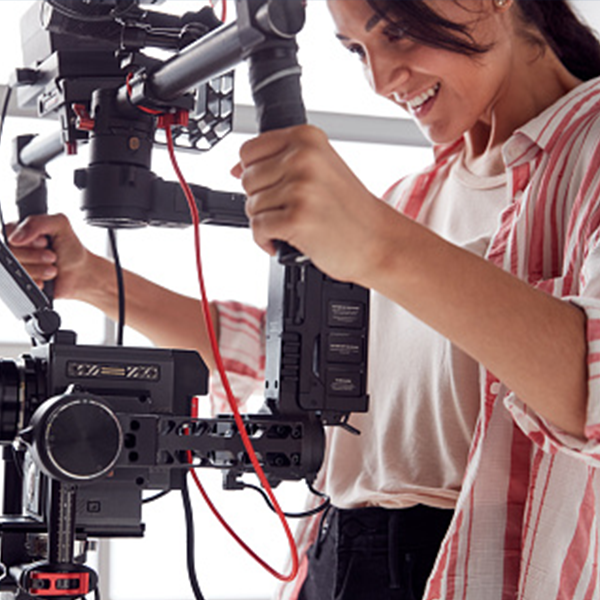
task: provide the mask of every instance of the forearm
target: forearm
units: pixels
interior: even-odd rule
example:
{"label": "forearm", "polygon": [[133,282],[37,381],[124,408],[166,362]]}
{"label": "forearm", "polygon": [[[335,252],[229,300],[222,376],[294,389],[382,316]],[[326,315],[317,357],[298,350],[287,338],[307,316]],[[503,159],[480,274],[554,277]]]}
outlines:
{"label": "forearm", "polygon": [[373,196],[356,178],[327,142],[323,132],[309,126],[269,132],[244,144],[240,153],[240,162],[232,172],[241,178],[247,196],[246,206],[255,239],[267,252],[276,252],[272,240],[284,240],[311,258],[314,264],[331,277],[354,282],[382,293],[454,343],[495,375],[533,409],[567,432],[582,436],[587,404],[587,345],[584,314],[571,304],[544,294],[481,258],[454,246]]}
{"label": "forearm", "polygon": [[398,215],[395,223],[387,222],[387,231],[379,239],[380,257],[363,282],[390,298],[445,336],[487,368],[534,410],[568,432],[582,437],[587,405],[587,349],[584,312],[577,307],[540,291],[482,259],[443,240],[429,231]]}
{"label": "forearm", "polygon": [[[209,368],[213,368],[214,362],[203,314],[201,302],[197,299],[178,294],[129,271],[123,272],[126,301],[125,313],[126,324],[147,337],[156,345],[162,347],[189,349],[199,352]],[[86,278],[74,292],[74,298],[84,301],[98,308],[113,320],[118,320],[118,289],[114,265],[107,259],[94,255],[90,255]],[[211,314],[218,334],[218,315],[216,309],[211,305]]]}

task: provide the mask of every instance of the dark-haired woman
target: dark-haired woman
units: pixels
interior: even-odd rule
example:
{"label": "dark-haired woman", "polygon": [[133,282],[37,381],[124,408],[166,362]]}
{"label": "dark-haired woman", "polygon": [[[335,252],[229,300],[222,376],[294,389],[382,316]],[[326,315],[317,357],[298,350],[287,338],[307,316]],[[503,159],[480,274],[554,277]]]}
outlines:
{"label": "dark-haired woman", "polygon": [[[340,40],[361,61],[374,90],[408,111],[435,145],[436,159],[432,167],[393,186],[383,203],[368,192],[333,151],[322,132],[308,126],[273,132],[244,144],[236,173],[248,193],[248,210],[257,243],[272,253],[274,238],[291,242],[331,276],[373,289],[369,379],[370,413],[350,418],[361,436],[331,430],[325,466],[319,481],[335,506],[321,525],[316,519],[297,534],[303,547],[312,545],[300,579],[283,590],[283,596],[303,599],[427,600],[600,599],[598,516],[600,485],[600,84],[600,52],[597,41],[561,0],[328,0]],[[110,265],[82,249],[63,218],[47,217],[25,221],[11,240],[38,280],[57,277],[57,296],[79,297],[114,315],[116,303]],[[203,328],[189,329],[198,305],[128,274],[129,322],[160,344],[197,348],[209,362]],[[239,390],[263,379],[262,312],[230,302],[213,305],[220,329],[220,346]],[[54,234],[54,255],[44,249],[44,234]]]}
{"label": "dark-haired woman", "polygon": [[[360,437],[332,431],[323,483],[336,508],[309,554],[308,574],[299,598],[420,599],[429,570],[436,562],[424,596],[428,599],[600,598],[597,513],[600,488],[600,344],[600,80],[600,54],[597,41],[576,19],[566,2],[523,0],[328,0],[339,40],[360,59],[373,89],[409,112],[437,149],[433,167],[392,187],[384,203],[371,195],[338,158],[321,132],[309,127],[269,133],[245,144],[237,171],[248,195],[248,209],[256,241],[270,253],[275,239],[286,240],[306,254],[328,275],[373,288],[369,416],[354,415],[351,421],[362,433]],[[442,546],[448,510],[456,509]]]}

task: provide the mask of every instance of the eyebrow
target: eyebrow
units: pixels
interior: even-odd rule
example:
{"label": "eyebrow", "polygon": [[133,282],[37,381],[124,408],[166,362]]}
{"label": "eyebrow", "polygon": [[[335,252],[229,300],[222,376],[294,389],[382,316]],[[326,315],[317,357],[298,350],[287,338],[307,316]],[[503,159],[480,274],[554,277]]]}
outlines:
{"label": "eyebrow", "polygon": [[[374,14],[367,22],[365,26],[365,31],[368,32],[372,31],[377,25],[381,22],[382,18],[380,15]],[[342,41],[348,41],[350,38],[341,34],[336,33],[336,38]]]}
{"label": "eyebrow", "polygon": [[382,19],[381,15],[375,14],[366,22],[365,29],[366,32],[370,32]]}

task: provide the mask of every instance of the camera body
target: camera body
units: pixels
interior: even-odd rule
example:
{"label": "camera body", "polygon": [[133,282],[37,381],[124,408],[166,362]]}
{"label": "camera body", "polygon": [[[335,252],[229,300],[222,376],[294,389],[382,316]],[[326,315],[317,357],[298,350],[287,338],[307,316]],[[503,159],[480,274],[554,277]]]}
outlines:
{"label": "camera body", "polygon": [[[4,360],[0,362],[0,414],[3,419],[2,444],[11,444],[15,438],[26,444],[19,446],[23,456],[23,479],[21,507],[17,498],[13,500],[13,513],[40,522],[46,521],[48,477],[76,482],[78,486],[76,525],[79,532],[95,536],[138,536],[144,534],[141,519],[141,496],[144,489],[178,489],[183,471],[170,469],[168,465],[148,464],[136,466],[136,456],[149,454],[145,445],[155,444],[156,432],[147,437],[142,436],[128,415],[190,418],[191,398],[207,394],[209,372],[198,354],[194,351],[76,345],[73,332],[60,331],[52,343],[31,348],[31,353],[21,357],[20,362]],[[86,414],[81,410],[74,410],[79,397],[95,398],[108,414],[121,415],[122,424],[118,417],[118,440],[111,439],[112,430],[98,423],[98,412]],[[68,412],[63,406],[59,418],[36,423],[35,416],[56,398],[63,397],[68,390],[75,402]],[[127,463],[115,464],[100,480],[96,468],[83,464],[86,454],[101,463],[101,453],[114,452],[116,460],[122,460],[121,454],[127,453]],[[80,461],[75,467],[70,463]]]}

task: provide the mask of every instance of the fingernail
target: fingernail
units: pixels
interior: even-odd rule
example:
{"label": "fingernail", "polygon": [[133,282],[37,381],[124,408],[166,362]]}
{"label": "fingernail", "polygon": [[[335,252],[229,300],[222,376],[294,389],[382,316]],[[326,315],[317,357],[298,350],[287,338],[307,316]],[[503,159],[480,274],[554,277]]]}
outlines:
{"label": "fingernail", "polygon": [[42,262],[47,263],[53,263],[55,262],[57,257],[56,257],[55,253],[54,253],[50,251],[45,251],[41,256],[41,258]]}

